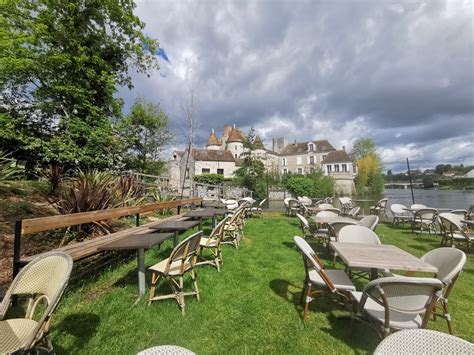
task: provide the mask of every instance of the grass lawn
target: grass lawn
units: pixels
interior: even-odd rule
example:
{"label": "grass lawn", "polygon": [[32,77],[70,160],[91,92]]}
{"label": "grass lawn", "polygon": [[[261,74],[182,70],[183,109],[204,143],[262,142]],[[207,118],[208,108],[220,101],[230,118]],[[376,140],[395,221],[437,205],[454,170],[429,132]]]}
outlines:
{"label": "grass lawn", "polygon": [[[300,232],[296,219],[274,213],[264,215],[263,219],[254,218],[249,220],[245,228],[246,236],[238,251],[229,245],[223,246],[224,264],[220,273],[210,266],[199,267],[197,271],[201,302],[192,297],[186,298],[186,315],[182,317],[175,300],[158,301],[150,305],[144,300],[132,307],[137,293],[136,262],[133,258],[73,287],[65,296],[53,319],[51,336],[57,353],[132,354],[151,346],[166,344],[180,345],[200,354],[237,353],[361,353],[372,352],[380,340],[374,331],[362,324],[356,323],[351,333],[350,321],[337,319],[338,315],[350,314],[345,310],[325,297],[312,302],[307,323],[302,322],[302,308],[299,304],[304,274],[302,259],[294,246],[292,238]],[[469,256],[463,273],[458,280],[450,299],[455,334],[474,342],[474,330],[472,326],[474,270],[472,256]],[[419,257],[439,245],[439,238],[432,236],[412,236],[409,230],[381,225],[376,230],[383,243],[396,245]],[[169,255],[172,246],[170,242],[157,249],[146,251],[146,264],[151,265]],[[446,321],[439,319],[428,324],[430,328],[447,332]]]}

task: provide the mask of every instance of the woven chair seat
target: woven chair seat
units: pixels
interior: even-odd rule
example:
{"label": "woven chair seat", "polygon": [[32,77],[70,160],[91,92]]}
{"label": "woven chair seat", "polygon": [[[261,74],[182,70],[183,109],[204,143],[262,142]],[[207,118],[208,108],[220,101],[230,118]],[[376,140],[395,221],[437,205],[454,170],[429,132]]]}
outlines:
{"label": "woven chair seat", "polygon": [[212,238],[208,238],[202,237],[200,242],[200,246],[203,247],[216,247],[218,242],[216,239]]}
{"label": "woven chair seat", "polygon": [[[422,323],[422,318],[417,314],[402,313],[394,310],[390,310],[390,327],[396,329],[416,329],[421,327]],[[368,297],[365,304],[364,308],[364,312],[368,313],[372,319],[376,319],[383,325],[385,321],[385,311],[384,307]],[[361,292],[352,292],[351,294],[358,303],[360,303],[363,293]]]}
{"label": "woven chair seat", "polygon": [[454,336],[436,331],[424,329],[415,329],[396,332],[385,339],[379,344],[374,353],[375,355],[390,354],[414,354],[418,353],[429,354],[470,354],[474,353],[474,344]]}
{"label": "woven chair seat", "polygon": [[[164,274],[168,263],[168,259],[166,259],[148,268],[150,270],[155,271],[153,272]],[[168,274],[171,275],[178,275],[181,273],[180,270],[181,262],[178,260],[171,263]],[[183,272],[188,270],[191,266],[190,262],[186,262],[184,266],[184,270]]]}
{"label": "woven chair seat", "polygon": [[[349,291],[355,291],[356,289],[354,285],[350,279],[347,275],[343,270],[325,269],[325,272],[331,280],[336,288],[340,290]],[[318,287],[323,289],[327,288],[326,284],[316,270],[310,270],[309,273],[310,282]]]}
{"label": "woven chair seat", "polygon": [[0,354],[11,353],[19,349],[23,348],[26,344],[28,337],[31,335],[38,323],[34,320],[21,318],[23,319],[11,319],[3,321],[0,321],[0,334],[2,335],[0,339]]}
{"label": "woven chair seat", "polygon": [[158,346],[147,349],[144,350],[136,354],[139,355],[195,355],[195,353],[187,349],[178,346],[168,345],[164,345],[162,346]]}

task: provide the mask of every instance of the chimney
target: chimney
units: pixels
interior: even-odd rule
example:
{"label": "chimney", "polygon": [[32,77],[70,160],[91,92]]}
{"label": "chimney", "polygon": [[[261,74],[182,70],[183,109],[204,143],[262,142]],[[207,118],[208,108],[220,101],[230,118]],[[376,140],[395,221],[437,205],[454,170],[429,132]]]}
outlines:
{"label": "chimney", "polygon": [[344,147],[343,145],[342,150],[345,151],[345,146]]}

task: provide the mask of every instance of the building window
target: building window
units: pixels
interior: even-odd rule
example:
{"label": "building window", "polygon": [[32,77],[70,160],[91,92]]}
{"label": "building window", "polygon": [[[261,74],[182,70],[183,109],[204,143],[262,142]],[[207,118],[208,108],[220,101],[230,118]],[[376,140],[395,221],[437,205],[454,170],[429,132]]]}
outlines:
{"label": "building window", "polygon": [[217,174],[224,175],[224,169],[217,169]]}
{"label": "building window", "polygon": [[283,174],[287,174],[287,169],[283,169],[282,172]]}
{"label": "building window", "polygon": [[342,172],[347,172],[347,164],[342,164]]}
{"label": "building window", "polygon": [[189,169],[188,167],[185,171],[185,179],[189,179]]}
{"label": "building window", "polygon": [[237,151],[237,146],[235,146],[235,150]]}
{"label": "building window", "polygon": [[202,168],[202,174],[209,174],[210,172],[210,168]]}
{"label": "building window", "polygon": [[314,156],[310,156],[309,160],[310,164],[314,164]]}
{"label": "building window", "polygon": [[286,160],[284,157],[282,160],[282,166],[286,166],[287,164],[286,165]]}
{"label": "building window", "polygon": [[331,173],[331,167],[332,169],[331,165],[327,165],[327,172],[330,173]]}
{"label": "building window", "polygon": [[301,157],[297,157],[296,160],[296,164],[298,165],[302,165],[302,158]]}
{"label": "building window", "polygon": [[335,164],[334,166],[334,170],[335,172],[339,172],[339,164]]}
{"label": "building window", "polygon": [[323,161],[326,157],[326,155],[322,155],[322,159]]}
{"label": "building window", "polygon": [[310,168],[310,173],[313,174],[315,173],[315,168],[313,167]]}
{"label": "building window", "polygon": [[313,152],[314,150],[314,145],[313,144],[309,144],[309,151]]}
{"label": "building window", "polygon": [[235,158],[238,158],[237,154],[235,154]]}
{"label": "building window", "polygon": [[302,168],[298,168],[297,170],[298,174],[302,175],[303,173],[303,172]]}

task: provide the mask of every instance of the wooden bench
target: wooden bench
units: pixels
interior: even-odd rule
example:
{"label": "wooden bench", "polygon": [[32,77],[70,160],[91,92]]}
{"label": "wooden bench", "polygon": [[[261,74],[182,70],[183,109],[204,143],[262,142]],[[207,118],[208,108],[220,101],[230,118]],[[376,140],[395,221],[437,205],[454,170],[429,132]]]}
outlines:
{"label": "wooden bench", "polygon": [[166,221],[179,220],[187,219],[180,214],[142,225],[140,225],[140,214],[156,211],[169,208],[179,208],[186,205],[195,205],[203,203],[201,198],[187,199],[120,208],[63,215],[21,220],[17,221],[15,225],[14,253],[13,258],[13,278],[18,273],[21,268],[33,259],[36,255],[21,258],[21,237],[25,235],[57,229],[71,226],[129,216],[136,216],[136,226],[103,236],[54,249],[56,251],[62,251],[68,253],[75,262],[94,255],[101,252],[98,247],[119,239],[127,237],[133,234],[146,234],[155,231],[150,228]]}

